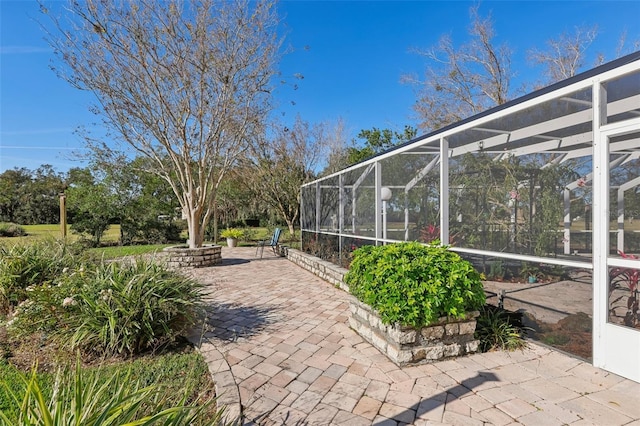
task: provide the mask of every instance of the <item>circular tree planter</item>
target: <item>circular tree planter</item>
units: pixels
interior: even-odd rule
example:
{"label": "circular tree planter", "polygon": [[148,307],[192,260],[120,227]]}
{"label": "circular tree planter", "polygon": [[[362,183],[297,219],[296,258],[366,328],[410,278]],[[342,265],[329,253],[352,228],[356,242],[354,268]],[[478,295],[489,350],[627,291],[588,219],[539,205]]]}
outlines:
{"label": "circular tree planter", "polygon": [[207,245],[199,248],[189,248],[185,246],[180,246],[168,247],[163,250],[167,255],[167,266],[176,268],[195,267],[195,268],[213,266],[221,262],[221,246],[217,245]]}

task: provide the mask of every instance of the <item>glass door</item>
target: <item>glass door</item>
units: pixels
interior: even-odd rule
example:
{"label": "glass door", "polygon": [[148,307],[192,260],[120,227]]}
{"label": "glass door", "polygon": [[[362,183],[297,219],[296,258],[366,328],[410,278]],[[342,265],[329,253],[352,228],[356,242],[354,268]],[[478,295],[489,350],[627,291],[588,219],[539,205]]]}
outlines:
{"label": "glass door", "polygon": [[594,276],[601,278],[593,283],[599,287],[594,296],[595,308],[601,312],[597,319],[598,325],[594,324],[594,363],[598,366],[633,380],[640,382],[640,176],[640,121],[632,120],[626,125],[600,133],[600,139],[605,145],[601,147],[600,166],[603,170],[600,174],[599,213],[602,241],[594,249],[599,252],[602,262],[594,262]]}

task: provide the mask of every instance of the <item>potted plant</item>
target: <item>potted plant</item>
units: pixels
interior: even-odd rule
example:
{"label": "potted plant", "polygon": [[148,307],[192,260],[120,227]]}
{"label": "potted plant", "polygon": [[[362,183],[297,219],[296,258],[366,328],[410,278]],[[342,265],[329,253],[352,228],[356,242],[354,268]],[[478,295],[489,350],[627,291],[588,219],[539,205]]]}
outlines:
{"label": "potted plant", "polygon": [[226,238],[227,242],[227,246],[231,248],[236,247],[238,239],[243,238],[244,234],[244,230],[237,228],[228,228],[222,231],[221,231],[220,235],[222,238]]}
{"label": "potted plant", "polygon": [[354,251],[350,270],[344,278],[349,290],[357,299],[351,306],[350,324],[361,336],[374,345],[398,365],[428,362],[474,352],[478,350],[478,342],[474,337],[477,316],[486,299],[480,275],[469,262],[465,261],[456,253],[434,241],[431,245],[424,245],[417,242],[392,244],[381,246],[364,246]]}
{"label": "potted plant", "polygon": [[531,284],[536,283],[541,279],[542,279],[542,275],[541,271],[539,267],[527,262],[524,262],[521,268],[520,272],[523,279],[527,282]]}

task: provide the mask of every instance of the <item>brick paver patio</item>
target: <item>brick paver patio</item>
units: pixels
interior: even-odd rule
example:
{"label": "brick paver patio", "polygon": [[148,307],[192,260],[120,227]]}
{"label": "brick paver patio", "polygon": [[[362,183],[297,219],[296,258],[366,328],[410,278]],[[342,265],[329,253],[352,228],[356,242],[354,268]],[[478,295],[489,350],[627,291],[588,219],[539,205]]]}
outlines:
{"label": "brick paver patio", "polygon": [[244,424],[277,425],[393,425],[404,424],[427,425],[512,425],[640,425],[640,384],[593,367],[589,364],[532,343],[526,351],[485,353],[427,365],[399,368],[349,328],[347,321],[350,295],[334,287],[285,259],[265,255],[263,260],[254,259],[255,250],[250,248],[223,248],[223,265],[193,270],[194,276],[209,288],[210,315],[208,327],[199,336],[195,336],[213,374],[220,405],[227,405],[229,419],[242,413]]}

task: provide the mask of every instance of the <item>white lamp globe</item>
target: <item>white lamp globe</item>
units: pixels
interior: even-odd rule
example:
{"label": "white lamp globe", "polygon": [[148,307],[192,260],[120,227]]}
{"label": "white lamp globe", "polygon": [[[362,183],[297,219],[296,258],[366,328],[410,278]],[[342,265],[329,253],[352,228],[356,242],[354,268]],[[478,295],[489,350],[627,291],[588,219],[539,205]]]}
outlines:
{"label": "white lamp globe", "polygon": [[392,196],[392,192],[390,188],[386,187],[382,187],[381,189],[380,196],[382,201],[388,201],[390,200]]}

